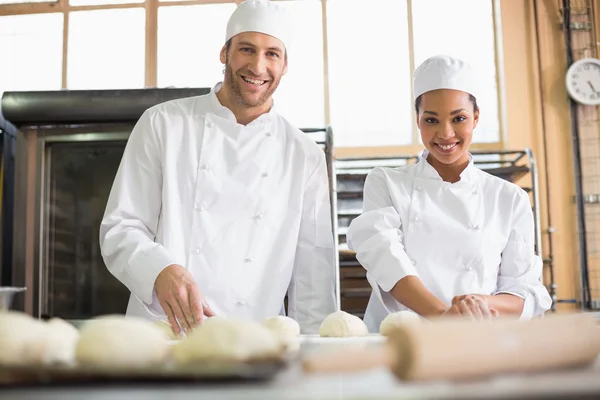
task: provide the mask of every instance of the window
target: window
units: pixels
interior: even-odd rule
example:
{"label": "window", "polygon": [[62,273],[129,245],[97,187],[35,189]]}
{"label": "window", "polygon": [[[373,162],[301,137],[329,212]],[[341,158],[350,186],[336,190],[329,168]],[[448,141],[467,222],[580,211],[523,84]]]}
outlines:
{"label": "window", "polygon": [[140,8],[106,10],[80,11],[70,13],[67,83],[68,89],[117,89],[140,88],[144,87],[145,77],[145,10]]}
{"label": "window", "polygon": [[[412,2],[414,57],[416,67],[427,58],[437,54],[446,54],[460,58],[471,65],[480,76],[481,82],[485,89],[483,96],[478,100],[478,104],[481,108],[480,123],[474,133],[473,142],[486,143],[500,141],[500,131],[498,107],[498,95],[492,2],[477,0],[420,0]],[[435,14],[428,11],[436,10]],[[437,34],[432,34],[434,28]]]}
{"label": "window", "polygon": [[55,3],[59,0],[52,1],[44,0],[0,0],[0,5],[17,4],[36,3]]}
{"label": "window", "polygon": [[[393,152],[416,153],[421,146],[413,108],[412,81],[414,69],[429,56],[442,53],[460,57],[472,65],[480,74],[485,91],[478,101],[481,108],[480,122],[474,136],[474,149],[502,148],[495,28],[494,0],[273,0],[291,15],[292,43],[288,44],[288,70],[274,95],[276,109],[294,125],[302,129],[332,125],[336,147],[349,148],[337,154],[378,154],[390,151],[382,147],[393,146]],[[0,52],[12,61],[0,65],[0,90],[57,89],[120,89],[150,87],[212,87],[223,78],[223,66],[218,57],[224,42],[227,21],[240,0],[67,0],[56,2],[33,0],[0,0],[3,14],[19,14],[0,17]],[[350,148],[380,148],[372,150]]]}
{"label": "window", "polygon": [[0,17],[0,53],[2,57],[0,64],[0,91],[33,90],[56,90],[61,88],[62,71],[63,13],[44,14],[4,16]]}
{"label": "window", "polygon": [[92,6],[99,5],[120,4],[124,4],[141,3],[145,0],[69,0],[69,4],[72,6]]}
{"label": "window", "polygon": [[223,66],[220,61],[219,54],[224,44],[225,34],[225,28],[228,18],[235,9],[235,4],[212,4],[208,5],[174,6],[160,7],[158,11],[158,43],[157,82],[159,87],[212,87],[219,81],[223,79]]}
{"label": "window", "polygon": [[405,0],[328,0],[327,4],[328,48],[331,119],[336,145],[342,147],[365,146],[404,145],[412,143],[411,80],[407,23],[407,6]]}
{"label": "window", "polygon": [[324,82],[322,16],[322,7],[319,1],[296,0],[277,2],[292,18],[294,36],[288,47],[288,71],[282,78],[274,97],[277,110],[293,124],[300,128],[319,128],[325,126],[324,103]]}

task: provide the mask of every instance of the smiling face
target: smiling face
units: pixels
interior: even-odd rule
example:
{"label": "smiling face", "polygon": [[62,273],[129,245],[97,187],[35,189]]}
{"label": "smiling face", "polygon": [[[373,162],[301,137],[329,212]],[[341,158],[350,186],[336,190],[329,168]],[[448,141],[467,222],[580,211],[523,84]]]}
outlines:
{"label": "smiling face", "polygon": [[234,36],[228,46],[224,46],[220,55],[221,62],[225,64],[225,75],[223,85],[232,94],[239,106],[246,108],[260,107],[268,103],[279,84],[281,78],[287,71],[287,59],[284,45],[280,40],[265,34],[254,32],[246,32]]}
{"label": "smiling face", "polygon": [[417,111],[417,124],[421,133],[422,141],[432,157],[439,163],[448,166],[456,166],[468,163],[469,159],[468,151],[472,141],[473,131],[479,122],[479,111],[474,97],[465,92],[447,89],[440,89],[425,93],[419,97],[416,103]]}

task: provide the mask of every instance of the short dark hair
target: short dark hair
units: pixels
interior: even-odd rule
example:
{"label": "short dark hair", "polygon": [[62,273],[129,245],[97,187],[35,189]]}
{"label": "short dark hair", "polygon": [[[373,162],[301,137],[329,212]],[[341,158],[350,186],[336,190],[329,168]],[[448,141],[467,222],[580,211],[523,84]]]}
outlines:
{"label": "short dark hair", "polygon": [[[228,53],[232,43],[232,39],[230,38],[226,43],[225,45],[226,49],[226,53]],[[286,63],[288,60],[288,58],[287,49],[284,49],[284,59]]]}
{"label": "short dark hair", "polygon": [[[473,95],[469,94],[469,99],[472,103],[474,107],[474,112],[478,111],[479,109],[476,98]],[[421,103],[422,97],[422,95],[419,95],[415,101],[415,110],[417,114],[418,114]]]}

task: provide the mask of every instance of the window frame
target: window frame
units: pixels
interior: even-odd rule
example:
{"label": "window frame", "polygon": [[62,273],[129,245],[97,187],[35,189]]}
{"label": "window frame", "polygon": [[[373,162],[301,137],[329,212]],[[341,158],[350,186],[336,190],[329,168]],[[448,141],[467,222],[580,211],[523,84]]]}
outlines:
{"label": "window frame", "polygon": [[[158,25],[158,7],[231,3],[239,4],[242,0],[179,0],[171,1],[147,0],[137,3],[113,4],[86,6],[70,6],[68,0],[59,0],[55,2],[39,3],[26,3],[4,4],[0,5],[0,16],[62,12],[63,18],[62,88],[66,89],[68,64],[67,60],[70,12],[112,9],[144,8],[146,12],[145,37],[145,77],[144,81],[146,87],[156,87],[157,83]],[[506,131],[507,121],[505,100],[506,96],[505,90],[504,61],[502,50],[502,34],[500,0],[486,0],[492,2],[495,59],[497,75],[499,128],[500,136],[498,142],[482,143],[472,143],[471,148],[475,150],[495,150],[504,149],[507,142]],[[335,147],[335,157],[366,156],[371,157],[404,154],[415,154],[423,148],[419,143],[419,135],[415,118],[412,118],[412,144],[403,146],[387,146]],[[322,10],[323,60],[324,88],[324,116],[326,125],[330,123],[330,100],[327,22],[327,0],[303,0],[307,1],[321,1]],[[406,0],[407,6],[409,50],[410,71],[414,71],[414,51],[412,5],[414,0]],[[335,127],[332,127],[335,139]]]}

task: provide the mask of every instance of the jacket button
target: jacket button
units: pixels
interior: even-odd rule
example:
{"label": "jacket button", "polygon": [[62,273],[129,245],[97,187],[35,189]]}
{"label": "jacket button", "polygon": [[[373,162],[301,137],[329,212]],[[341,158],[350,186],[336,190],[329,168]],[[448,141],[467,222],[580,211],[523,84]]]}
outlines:
{"label": "jacket button", "polygon": [[244,262],[246,263],[250,263],[252,262],[252,258],[248,257],[246,258],[245,258]]}
{"label": "jacket button", "polygon": [[258,220],[261,220],[263,217],[264,216],[260,213],[258,213],[254,215],[254,218]]}
{"label": "jacket button", "polygon": [[412,259],[411,260],[412,264],[415,265],[416,265],[416,260]]}
{"label": "jacket button", "polygon": [[245,306],[246,304],[247,303],[243,300],[239,300],[235,303],[239,306]]}
{"label": "jacket button", "polygon": [[195,251],[196,254],[200,254],[201,251],[200,248],[196,248]]}
{"label": "jacket button", "polygon": [[270,132],[266,132],[266,136],[270,137],[271,135],[272,137],[272,132],[268,131]]}
{"label": "jacket button", "polygon": [[416,190],[417,188],[417,191],[421,191],[422,190],[422,186],[417,186]]}
{"label": "jacket button", "polygon": [[268,173],[267,172],[263,172],[261,175],[261,177],[265,178],[268,177]]}
{"label": "jacket button", "polygon": [[209,121],[206,122],[206,126],[207,128],[211,128],[213,127],[213,123]]}
{"label": "jacket button", "polygon": [[414,219],[415,222],[419,222],[420,220],[421,219],[417,216],[415,216]]}
{"label": "jacket button", "polygon": [[479,230],[479,226],[476,224],[471,224],[471,228],[475,230]]}

